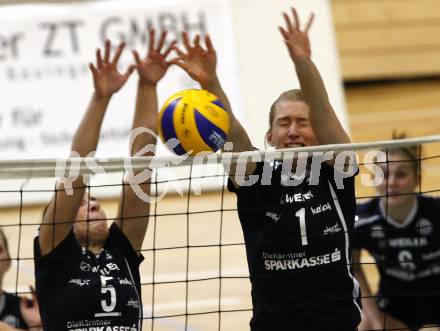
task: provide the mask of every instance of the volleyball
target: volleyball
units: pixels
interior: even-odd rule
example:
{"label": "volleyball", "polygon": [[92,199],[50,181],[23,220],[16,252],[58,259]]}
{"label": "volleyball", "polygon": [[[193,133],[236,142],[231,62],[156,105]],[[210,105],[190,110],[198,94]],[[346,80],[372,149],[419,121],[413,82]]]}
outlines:
{"label": "volleyball", "polygon": [[221,148],[225,142],[229,131],[229,116],[224,106],[220,101],[217,96],[205,90],[198,90],[192,89],[178,92],[168,98],[161,109],[158,118],[158,127],[159,135],[162,141],[170,150],[178,155],[188,154],[195,155],[201,152],[214,152]]}

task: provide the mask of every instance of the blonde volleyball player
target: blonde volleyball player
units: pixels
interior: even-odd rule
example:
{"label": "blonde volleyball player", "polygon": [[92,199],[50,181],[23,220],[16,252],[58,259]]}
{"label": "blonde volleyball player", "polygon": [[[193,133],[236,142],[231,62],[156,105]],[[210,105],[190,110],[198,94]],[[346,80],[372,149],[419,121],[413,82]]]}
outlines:
{"label": "blonde volleyball player", "polygon": [[[106,215],[97,199],[87,194],[81,177],[73,181],[73,194],[69,195],[63,182],[58,183],[56,193],[45,211],[38,236],[35,240],[35,262],[36,288],[44,329],[48,331],[103,329],[137,331],[141,329],[142,317],[142,308],[139,266],[143,259],[140,252],[148,224],[149,203],[139,198],[129,185],[124,185],[120,201],[119,214],[109,229]],[[165,49],[166,32],[162,33],[158,42],[155,42],[155,32],[151,29],[148,55],[142,59],[137,52],[133,54],[137,65],[131,65],[125,73],[119,72],[117,66],[124,47],[122,42],[111,58],[111,43],[106,41],[104,54],[97,50],[95,64],[90,64],[94,85],[94,92],[89,106],[74,136],[71,150],[83,157],[96,150],[101,124],[108,105],[113,95],[122,88],[133,71],[137,69],[139,77],[136,106],[133,122],[133,128],[144,127],[156,131],[157,104],[156,85],[165,74],[169,66],[166,58],[171,50],[171,45]],[[148,145],[155,145],[155,136],[144,133],[137,136],[130,148],[132,156]],[[149,179],[140,184],[144,192],[149,192]],[[151,151],[142,155],[152,155]]]}
{"label": "blonde volleyball player", "polygon": [[[427,325],[440,325],[440,255],[440,198],[416,193],[421,177],[420,159],[421,151],[419,146],[394,148],[383,152],[387,154],[386,162],[379,164],[385,178],[377,188],[377,197],[359,205],[357,210],[358,218],[355,224],[354,258],[355,272],[361,286],[363,296],[362,300],[365,313],[362,322],[359,326],[360,330],[380,329],[417,330]],[[374,258],[380,275],[378,294],[373,294],[367,281],[367,275],[360,264],[360,249],[366,249]],[[406,134],[393,135],[393,139],[404,139]]]}
{"label": "blonde volleyball player", "polygon": [[[238,212],[244,235],[252,288],[253,316],[250,324],[253,331],[304,331],[325,330],[354,331],[360,320],[359,289],[350,269],[350,245],[354,224],[355,208],[354,177],[346,178],[343,189],[338,189],[335,180],[334,159],[321,163],[318,185],[309,183],[307,178],[295,186],[282,183],[283,161],[248,163],[246,173],[250,175],[257,175],[257,181],[250,184],[231,170],[228,188],[237,195]],[[324,85],[319,73],[312,61],[308,32],[314,19],[312,14],[303,30],[296,10],[292,8],[293,19],[284,13],[285,25],[280,32],[295,67],[302,90],[285,91],[273,104],[269,114],[269,128],[265,136],[270,145],[278,149],[293,147],[346,143],[350,141],[332,108]],[[209,36],[205,37],[206,49],[201,46],[199,35],[190,44],[187,34],[183,32],[184,50],[176,48],[178,58],[172,61],[184,70],[205,89],[217,95],[230,114],[231,121],[229,138],[236,152],[253,150],[253,146],[245,130],[233,115],[230,105],[216,74],[217,57]],[[262,173],[271,173],[272,177],[268,184]],[[289,170],[287,178],[292,175]]]}

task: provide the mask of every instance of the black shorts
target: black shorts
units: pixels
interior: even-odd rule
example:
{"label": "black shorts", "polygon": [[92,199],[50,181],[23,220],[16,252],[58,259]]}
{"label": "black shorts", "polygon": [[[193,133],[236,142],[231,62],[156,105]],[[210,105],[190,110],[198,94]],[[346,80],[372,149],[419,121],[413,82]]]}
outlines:
{"label": "black shorts", "polygon": [[420,328],[425,325],[440,325],[440,293],[414,296],[391,296],[387,297],[379,293],[376,301],[380,310],[394,318],[404,323],[408,326],[415,330]]}

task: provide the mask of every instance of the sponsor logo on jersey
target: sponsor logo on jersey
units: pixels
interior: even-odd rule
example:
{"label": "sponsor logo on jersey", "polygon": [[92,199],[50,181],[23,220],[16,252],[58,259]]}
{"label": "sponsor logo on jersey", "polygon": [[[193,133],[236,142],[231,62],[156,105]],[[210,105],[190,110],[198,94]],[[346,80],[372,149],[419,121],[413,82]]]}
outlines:
{"label": "sponsor logo on jersey", "polygon": [[[110,271],[118,270],[118,271],[120,270],[117,264],[113,263],[107,263],[104,268],[100,269],[99,272],[103,275],[108,275],[112,272]],[[99,266],[98,267],[99,269]]]}
{"label": "sponsor logo on jersey", "polygon": [[385,237],[385,236],[382,226],[378,225],[374,225],[376,226],[372,226],[371,231],[371,238],[378,239],[386,238]]}
{"label": "sponsor logo on jersey", "polygon": [[275,170],[277,170],[281,165],[282,167],[282,162],[277,160],[274,160],[270,162],[270,166]]}
{"label": "sponsor logo on jersey", "polygon": [[265,269],[269,271],[289,270],[293,270],[314,267],[322,265],[330,264],[341,260],[341,253],[339,249],[335,249],[334,252],[316,256],[305,257],[301,258],[275,260],[277,259],[265,259],[264,261]]}
{"label": "sponsor logo on jersey", "polygon": [[325,211],[330,210],[331,210],[331,206],[330,203],[327,203],[323,205],[321,204],[315,207],[310,207],[313,215],[318,214]]}
{"label": "sponsor logo on jersey", "polygon": [[114,270],[118,270],[118,271],[120,270],[117,264],[113,263],[107,263],[105,267],[105,268],[109,268],[108,269],[113,271]]}
{"label": "sponsor logo on jersey", "polygon": [[123,285],[128,285],[133,286],[133,283],[129,280],[126,278],[118,278],[120,284]]}
{"label": "sponsor logo on jersey", "polygon": [[111,322],[108,320],[103,320],[91,320],[71,321],[67,322],[66,326],[68,331],[138,331],[136,325],[130,326],[111,325]]}
{"label": "sponsor logo on jersey", "polygon": [[411,238],[407,238],[401,237],[403,238],[397,238],[389,239],[388,242],[389,246],[393,248],[418,247],[424,247],[428,245],[428,242],[426,238],[420,237]]}
{"label": "sponsor logo on jersey", "polygon": [[432,222],[425,218],[421,218],[418,222],[417,226],[418,230],[418,232],[422,235],[427,236],[433,233],[433,227]]}
{"label": "sponsor logo on jersey", "polygon": [[85,262],[81,262],[80,267],[81,270],[87,272],[91,272],[96,273],[100,272],[103,275],[109,275],[112,271],[117,270],[119,271],[120,269],[118,265],[114,263],[108,263],[102,268],[101,269],[100,265],[92,266],[89,264]]}
{"label": "sponsor logo on jersey", "polygon": [[414,258],[412,254],[409,250],[401,250],[398,254],[398,260],[402,268],[414,271],[417,267],[415,263],[414,262]]}
{"label": "sponsor logo on jersey", "polygon": [[90,280],[88,279],[70,279],[68,283],[71,284],[75,284],[81,287],[86,286],[88,286],[90,282]]}
{"label": "sponsor logo on jersey", "polygon": [[389,276],[402,280],[407,281],[415,281],[416,279],[420,279],[433,276],[438,275],[440,274],[440,265],[433,265],[429,267],[419,271],[420,272],[412,272],[412,271],[408,269],[396,268],[389,268],[385,269],[385,273]]}
{"label": "sponsor logo on jersey", "polygon": [[313,193],[312,195],[311,191],[307,191],[309,192],[303,194],[299,193],[293,194],[294,195],[287,193],[282,195],[281,198],[280,203],[283,204],[291,204],[297,202],[303,202],[309,200],[313,198]]}
{"label": "sponsor logo on jersey", "polygon": [[288,259],[301,258],[306,256],[306,252],[285,253],[271,253],[264,252],[263,251],[262,256],[264,259]]}
{"label": "sponsor logo on jersey", "polygon": [[85,262],[81,262],[80,267],[81,270],[87,272],[91,270],[91,265]]}
{"label": "sponsor logo on jersey", "polygon": [[281,218],[280,214],[273,212],[271,212],[267,211],[266,213],[266,217],[268,217],[272,219],[272,220],[276,222]]}
{"label": "sponsor logo on jersey", "polygon": [[328,226],[324,229],[323,234],[324,235],[334,234],[340,232],[342,230],[337,222],[336,224],[330,227],[331,226]]}
{"label": "sponsor logo on jersey", "polygon": [[136,308],[136,309],[139,308],[139,304],[138,300],[133,300],[135,299],[130,298],[130,301],[129,299],[126,305],[129,307]]}
{"label": "sponsor logo on jersey", "polygon": [[102,319],[98,320],[85,320],[73,321],[69,321],[66,323],[66,327],[69,329],[78,328],[90,327],[103,326],[108,326],[111,324],[110,320],[105,320]]}

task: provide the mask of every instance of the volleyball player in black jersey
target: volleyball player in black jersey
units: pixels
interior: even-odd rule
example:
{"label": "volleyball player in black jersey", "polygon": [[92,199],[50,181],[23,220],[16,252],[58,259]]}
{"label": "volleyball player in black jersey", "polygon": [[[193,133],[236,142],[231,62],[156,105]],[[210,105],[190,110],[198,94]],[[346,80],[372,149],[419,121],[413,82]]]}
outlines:
{"label": "volleyball player in black jersey", "polygon": [[[35,241],[35,258],[36,288],[44,327],[47,331],[78,330],[100,330],[137,331],[141,329],[142,317],[142,308],[139,266],[143,259],[140,252],[148,224],[149,203],[138,197],[130,185],[124,185],[118,215],[109,229],[107,225],[106,216],[100,205],[99,201],[86,192],[82,177],[72,182],[73,192],[69,195],[64,181],[58,184],[56,194],[45,211],[39,233]],[[169,66],[166,58],[171,50],[171,45],[165,49],[166,32],[161,33],[160,39],[156,44],[154,30],[150,30],[149,49],[147,56],[141,59],[138,53],[134,52],[136,65],[131,65],[125,74],[119,72],[117,66],[124,47],[123,43],[119,45],[112,59],[110,58],[111,48],[110,42],[106,40],[104,55],[98,50],[96,56],[96,65],[90,64],[95,89],[91,102],[73,139],[72,150],[84,157],[96,150],[101,124],[108,104],[111,98],[126,82],[136,67],[139,77],[136,106],[133,122],[133,129],[141,127],[156,131],[157,103],[156,85],[166,72]],[[151,151],[141,151],[144,147],[155,144],[155,137],[148,133],[138,134],[130,147],[131,155],[143,156],[152,155]],[[144,192],[149,193],[149,179],[139,184]]]}
{"label": "volleyball player in black jersey", "polygon": [[[419,146],[389,149],[383,153],[387,153],[386,163],[381,163],[380,167],[384,174],[384,180],[377,188],[378,197],[358,206],[358,218],[355,224],[354,262],[357,266],[355,272],[362,289],[365,314],[359,330],[382,329],[416,330],[425,325],[440,325],[440,199],[427,195],[415,194],[420,183],[420,153]],[[373,294],[368,284],[366,274],[359,263],[360,249],[365,249],[374,257],[379,273],[380,279],[378,293]],[[405,134],[393,138],[404,138]]]}
{"label": "volleyball player in black jersey", "polygon": [[[334,175],[341,175],[334,168],[334,158],[311,171],[319,178],[318,185],[309,184],[310,176],[296,186],[280,183],[292,176],[290,172],[282,173],[283,161],[248,163],[246,173],[253,176],[246,183],[234,168],[230,173],[229,189],[237,195],[238,212],[244,234],[252,288],[253,313],[251,330],[302,331],[325,330],[354,331],[360,320],[360,309],[357,300],[358,286],[350,271],[350,238],[353,228],[355,209],[353,177],[345,179],[343,189],[338,189]],[[295,67],[302,90],[287,91],[272,105],[267,141],[277,149],[284,148],[325,144],[348,143],[349,139],[338,120],[330,104],[327,93],[319,73],[312,61],[309,40],[307,34],[313,19],[311,15],[305,29],[301,30],[297,12],[292,8],[293,20],[285,13],[286,28],[279,28]],[[178,58],[172,61],[183,69],[205,89],[217,95],[224,104],[230,115],[231,121],[229,139],[233,144],[233,151],[248,151],[254,149],[246,132],[232,113],[231,107],[216,75],[216,53],[208,36],[205,37],[206,49],[200,45],[200,37],[196,36],[192,44],[188,41],[188,35],[183,33],[184,50],[176,48]]]}
{"label": "volleyball player in black jersey", "polygon": [[8,331],[29,330],[36,331],[41,330],[41,320],[39,314],[38,303],[31,287],[32,296],[33,296],[32,300],[9,293],[3,290],[3,279],[5,274],[9,269],[11,265],[11,261],[9,253],[8,241],[2,228],[0,228],[0,331]]}

